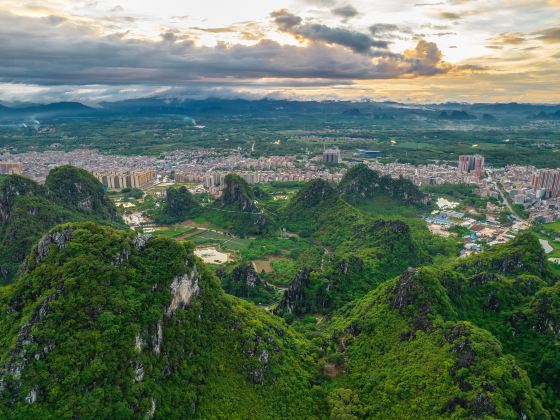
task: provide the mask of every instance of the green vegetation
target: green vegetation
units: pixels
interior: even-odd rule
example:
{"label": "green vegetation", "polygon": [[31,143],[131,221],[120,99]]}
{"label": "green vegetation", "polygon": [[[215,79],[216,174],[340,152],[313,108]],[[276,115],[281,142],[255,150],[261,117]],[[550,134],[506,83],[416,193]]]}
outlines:
{"label": "green vegetation", "polygon": [[136,200],[140,199],[144,196],[144,192],[140,189],[136,188],[124,188],[121,192],[124,199],[128,199],[126,200],[132,199]]}
{"label": "green vegetation", "polygon": [[[184,418],[249,417],[299,417],[301,413],[318,418],[323,408],[313,397],[317,394],[312,384],[314,373],[311,345],[277,318],[223,293],[215,276],[194,258],[190,244],[158,238],[147,241],[135,239],[132,234],[90,224],[71,224],[57,228],[44,239],[28,259],[28,268],[9,289],[3,290],[0,296],[0,418],[54,418],[79,416],[85,418],[138,418],[153,412],[159,418]],[[178,287],[190,291],[186,295],[178,292]]]}
{"label": "green vegetation", "polygon": [[[192,255],[192,244],[158,237],[148,238],[89,223],[60,225],[44,237],[30,255],[15,284],[0,289],[0,416],[9,418],[100,417],[213,418],[217,417],[286,418],[550,418],[558,416],[559,356],[556,343],[560,324],[560,289],[533,234],[521,234],[509,244],[493,247],[481,254],[439,265],[405,269],[402,274],[377,284],[375,288],[319,321],[306,315],[290,326],[274,315],[224,293],[213,273]],[[224,266],[222,281],[231,291],[258,299],[267,286],[248,265]],[[368,277],[371,273],[360,268],[357,257],[348,260],[330,259],[326,273]],[[303,269],[296,277],[296,283],[313,282],[313,271]],[[385,223],[383,234],[398,233]]]}
{"label": "green vegetation", "polygon": [[63,166],[52,170],[48,176],[44,186],[40,185],[29,179],[16,175],[11,175],[0,179],[0,283],[10,282],[34,243],[54,225],[67,221],[90,220],[109,224],[122,225],[114,206],[105,194],[102,185],[90,174],[83,170],[68,166]]}
{"label": "green vegetation", "polygon": [[182,186],[177,188],[171,188],[167,189],[165,199],[160,209],[156,210],[155,219],[158,223],[167,224],[171,224],[183,221],[195,215],[199,207],[192,195],[185,186]]}
{"label": "green vegetation", "polygon": [[228,293],[240,297],[245,298],[255,303],[262,304],[269,304],[274,302],[276,293],[275,289],[266,283],[253,268],[249,263],[241,263],[239,264],[231,264],[225,267],[221,267],[215,272],[221,281],[223,289]]}
{"label": "green vegetation", "polygon": [[409,180],[404,178],[394,179],[388,176],[381,176],[376,172],[370,169],[364,164],[358,164],[349,169],[342,179],[338,186],[341,196],[347,201],[351,203],[358,203],[366,201],[373,198],[379,194],[384,194],[399,201],[401,203],[421,206],[425,204],[427,200],[423,193]]}
{"label": "green vegetation", "polygon": [[488,200],[480,198],[480,196],[476,195],[474,191],[477,187],[475,185],[467,184],[442,184],[440,185],[429,185],[422,188],[427,193],[433,194],[435,196],[440,196],[459,203],[458,209],[464,209],[467,207],[473,207],[477,209],[486,208],[488,201],[495,201],[495,199]]}
{"label": "green vegetation", "polygon": [[254,191],[241,176],[233,174],[228,174],[224,180],[224,186],[222,194],[215,202],[205,208],[202,217],[209,222],[222,229],[230,231],[237,235],[244,237],[245,236],[256,235],[260,236],[265,235],[275,230],[275,223],[273,215],[258,206]]}
{"label": "green vegetation", "polygon": [[[310,104],[297,104],[294,110],[288,102],[279,103],[275,109],[267,111],[256,109],[275,106],[268,100],[269,104],[234,106],[236,110],[229,114],[220,112],[224,103],[201,104],[198,110],[195,106],[185,110],[171,111],[162,115],[157,108],[138,116],[128,114],[122,118],[75,118],[41,121],[47,130],[36,130],[0,127],[0,147],[14,152],[29,150],[51,150],[55,147],[61,150],[80,148],[97,148],[107,153],[117,154],[158,156],[168,151],[199,148],[240,149],[257,157],[269,155],[304,155],[308,149],[312,154],[321,153],[324,144],[338,147],[349,156],[359,148],[382,151],[384,160],[422,164],[436,162],[456,163],[459,155],[473,153],[473,134],[476,138],[477,152],[483,154],[489,162],[498,167],[510,164],[534,165],[538,167],[559,167],[560,158],[559,125],[550,121],[542,124],[528,121],[529,114],[504,112],[498,120],[490,123],[483,121],[450,121],[438,119],[439,111],[427,119],[417,117],[421,110],[415,110],[390,118],[375,118],[382,113],[395,112],[385,108],[362,112],[363,116],[344,115],[342,108],[348,104],[313,104],[321,111],[309,109]],[[193,127],[191,122],[184,120],[183,115],[191,115],[206,127],[202,130]],[[283,113],[277,107],[286,108]],[[318,136],[318,141],[309,136]]]}

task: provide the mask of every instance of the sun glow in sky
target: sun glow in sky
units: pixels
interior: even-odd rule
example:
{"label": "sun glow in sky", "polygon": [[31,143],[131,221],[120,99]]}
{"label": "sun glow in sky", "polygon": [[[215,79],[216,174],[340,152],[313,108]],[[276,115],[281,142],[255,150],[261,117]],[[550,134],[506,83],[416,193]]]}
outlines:
{"label": "sun glow in sky", "polygon": [[79,100],[90,103],[144,96],[226,97],[395,100],[410,102],[464,101],[469,102],[560,102],[560,0],[419,0],[415,1],[333,0],[203,0],[153,0],[3,0],[0,4],[0,100],[42,101]]}

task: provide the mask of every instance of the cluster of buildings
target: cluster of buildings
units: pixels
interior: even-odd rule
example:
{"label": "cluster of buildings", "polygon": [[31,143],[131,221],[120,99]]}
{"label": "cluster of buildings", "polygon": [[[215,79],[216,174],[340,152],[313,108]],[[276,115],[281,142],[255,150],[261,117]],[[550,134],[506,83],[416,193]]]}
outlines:
{"label": "cluster of buildings", "polygon": [[473,174],[478,177],[482,177],[484,174],[484,169],[485,160],[483,156],[479,155],[462,155],[459,157],[458,168],[459,173],[464,174]]}
{"label": "cluster of buildings", "polygon": [[526,222],[521,221],[517,221],[511,226],[503,226],[497,219],[500,211],[499,207],[489,204],[486,214],[487,220],[483,222],[477,220],[463,212],[452,210],[447,210],[437,211],[425,219],[431,232],[438,235],[447,236],[451,234],[450,230],[455,226],[460,226],[469,232],[462,236],[463,244],[462,256],[466,256],[481,251],[484,244],[493,245],[507,242],[516,236],[514,235],[521,230],[527,228]]}
{"label": "cluster of buildings", "polygon": [[509,195],[513,203],[522,206],[529,214],[529,219],[533,221],[546,222],[551,222],[560,219],[560,193],[558,192],[560,177],[560,169],[538,169],[533,166],[510,165],[503,168],[494,170],[492,176],[498,180]]}
{"label": "cluster of buildings", "polygon": [[[317,177],[338,183],[347,169],[331,166],[342,162],[341,151],[335,147],[324,150],[318,157],[310,159],[306,156],[298,160],[295,156],[271,156],[255,158],[244,156],[237,150],[196,149],[170,152],[158,157],[146,156],[124,156],[104,155],[95,150],[81,149],[68,152],[55,150],[43,152],[30,152],[13,155],[0,155],[0,174],[21,174],[42,182],[52,168],[68,164],[90,171],[110,190],[118,190],[124,188],[143,188],[155,182],[159,178],[199,184],[215,195],[220,195],[224,177],[229,173],[236,173],[251,184],[265,183],[275,181],[306,181]],[[418,186],[467,183],[476,185],[478,194],[483,198],[500,197],[501,187],[511,198],[513,203],[521,205],[530,213],[530,219],[546,222],[560,219],[560,169],[537,169],[531,166],[509,166],[499,169],[486,169],[483,155],[461,155],[456,166],[441,164],[414,165],[401,163],[382,163],[376,159],[363,159],[370,168],[393,178],[405,177]]]}
{"label": "cluster of buildings", "polygon": [[155,174],[153,170],[144,170],[140,171],[133,171],[109,173],[99,172],[93,172],[93,174],[103,185],[108,190],[114,190],[118,191],[126,188],[130,189],[135,188],[143,188],[153,183],[155,179]]}
{"label": "cluster of buildings", "polygon": [[107,175],[134,172],[140,172],[150,170],[156,172],[158,167],[156,158],[148,156],[126,156],[104,155],[95,150],[89,149],[78,149],[68,152],[60,151],[30,152],[15,154],[0,155],[0,161],[17,162],[21,167],[21,173],[26,176],[39,182],[44,181],[50,171],[56,167],[64,165],[70,165],[81,168],[93,173],[105,174]]}
{"label": "cluster of buildings", "polygon": [[403,177],[409,179],[417,186],[428,185],[439,185],[447,183],[453,184],[468,183],[473,183],[480,184],[483,180],[482,176],[485,170],[484,163],[484,157],[475,155],[473,156],[460,156],[458,167],[445,164],[437,164],[415,165],[403,163],[391,163],[383,164],[376,160],[368,161],[368,166],[382,174],[395,178]]}
{"label": "cluster of buildings", "polygon": [[14,174],[21,175],[23,172],[23,166],[21,163],[12,161],[0,161],[0,175],[10,175]]}
{"label": "cluster of buildings", "polygon": [[537,197],[547,199],[560,197],[560,169],[542,169],[533,174],[531,181],[531,185]]}
{"label": "cluster of buildings", "polygon": [[207,190],[214,196],[219,196],[223,188],[226,175],[233,173],[238,175],[250,184],[267,183],[277,181],[285,182],[290,181],[300,181],[302,182],[317,178],[321,178],[333,182],[339,182],[343,175],[344,171],[333,173],[326,171],[320,171],[316,172],[310,171],[301,171],[295,170],[286,172],[270,171],[240,171],[236,170],[226,171],[217,171],[202,173],[196,175],[192,174],[176,174],[174,179],[178,182],[185,182],[202,183]]}

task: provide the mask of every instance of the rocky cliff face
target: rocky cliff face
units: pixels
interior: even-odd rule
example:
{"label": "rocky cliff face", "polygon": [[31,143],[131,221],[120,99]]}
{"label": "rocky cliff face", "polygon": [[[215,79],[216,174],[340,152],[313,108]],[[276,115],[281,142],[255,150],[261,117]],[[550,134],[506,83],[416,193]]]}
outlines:
{"label": "rocky cliff face", "polygon": [[354,166],[348,170],[341,180],[338,186],[339,191],[345,200],[352,203],[356,203],[374,197],[376,193],[380,191],[380,177],[378,173],[370,169],[365,164],[360,164]]}
{"label": "rocky cliff face", "polygon": [[255,203],[255,198],[247,182],[239,176],[234,174],[228,174],[225,178],[224,183],[224,187],[220,201],[223,205],[237,208],[242,211],[259,213],[259,210]]}
{"label": "rocky cliff face", "polygon": [[196,264],[192,269],[191,273],[181,275],[175,278],[171,284],[170,288],[171,290],[172,300],[166,311],[166,315],[169,316],[173,315],[178,308],[185,307],[189,305],[193,299],[199,294],[200,290],[198,282],[199,282],[200,277],[197,270]]}
{"label": "rocky cliff face", "polygon": [[227,213],[228,222],[232,225],[232,230],[241,235],[254,234],[258,235],[271,230],[274,228],[274,218],[258,206],[253,192],[247,182],[237,175],[233,174],[229,174],[225,177],[222,195],[216,202],[216,206],[221,207],[223,212]]}
{"label": "rocky cliff face", "polygon": [[243,262],[231,267],[224,267],[216,271],[221,280],[222,286],[226,292],[236,296],[246,298],[257,303],[268,303],[273,301],[274,297],[274,288],[272,287],[258,275],[251,264],[247,262]]}
{"label": "rocky cliff face", "polygon": [[283,297],[276,311],[278,313],[286,312],[292,314],[297,313],[301,310],[300,306],[306,302],[307,297],[306,293],[311,281],[311,274],[312,270],[309,268],[303,268],[297,272],[295,277],[289,287],[285,292]]}

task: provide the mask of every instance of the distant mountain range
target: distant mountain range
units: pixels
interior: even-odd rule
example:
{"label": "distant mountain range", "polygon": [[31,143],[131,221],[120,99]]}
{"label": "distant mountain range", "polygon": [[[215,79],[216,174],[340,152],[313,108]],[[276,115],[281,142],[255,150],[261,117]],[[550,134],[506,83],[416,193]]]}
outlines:
{"label": "distant mountain range", "polygon": [[88,106],[78,102],[60,102],[47,104],[17,103],[0,102],[0,120],[51,119],[85,117],[111,118],[152,117],[172,115],[187,116],[254,115],[270,116],[277,115],[311,115],[315,114],[336,115],[345,117],[383,119],[389,120],[410,117],[419,117],[429,119],[455,121],[480,121],[489,122],[506,119],[560,119],[560,105],[525,104],[517,103],[497,104],[485,103],[473,104],[451,103],[424,105],[405,104],[393,102],[309,101],[224,99],[211,98],[202,100],[157,98],[144,98],[112,102],[103,102],[94,107]]}

